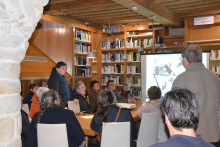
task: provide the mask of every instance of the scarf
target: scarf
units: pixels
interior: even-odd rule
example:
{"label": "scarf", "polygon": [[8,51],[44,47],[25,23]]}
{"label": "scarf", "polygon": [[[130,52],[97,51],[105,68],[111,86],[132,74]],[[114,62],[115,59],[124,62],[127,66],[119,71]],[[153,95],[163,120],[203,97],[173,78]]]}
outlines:
{"label": "scarf", "polygon": [[67,101],[71,100],[70,99],[70,95],[71,95],[69,87],[66,82],[65,80],[65,76],[60,74],[56,71],[60,78],[63,84],[65,89],[66,97]]}

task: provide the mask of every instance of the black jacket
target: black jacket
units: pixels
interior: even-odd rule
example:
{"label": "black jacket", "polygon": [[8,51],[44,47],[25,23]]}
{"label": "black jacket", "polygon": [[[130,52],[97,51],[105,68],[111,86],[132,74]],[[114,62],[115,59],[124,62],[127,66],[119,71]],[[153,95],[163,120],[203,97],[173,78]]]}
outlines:
{"label": "black jacket", "polygon": [[49,89],[53,89],[58,92],[59,95],[61,99],[61,103],[59,104],[63,107],[66,107],[67,105],[66,93],[65,88],[59,76],[56,72],[52,72],[48,81],[48,85]]}
{"label": "black jacket", "polygon": [[[118,118],[117,121],[118,122],[128,122],[129,120],[130,124],[130,132],[131,130],[130,135],[131,133],[130,140],[130,147],[136,147],[136,142],[134,141],[136,137],[137,132],[136,129],[135,123],[129,109],[123,108],[122,108]],[[107,122],[114,122],[116,118],[119,108],[118,106],[117,108],[117,106],[113,104],[114,105],[110,105],[107,107],[110,107],[110,112],[107,118]],[[90,126],[92,130],[97,132],[102,133],[102,126],[100,125],[98,125],[98,118],[96,114],[95,114],[90,125]]]}
{"label": "black jacket", "polygon": [[32,91],[28,91],[30,92],[27,94],[23,100],[23,104],[28,104],[29,108],[30,111],[32,101],[31,100],[34,94]]}
{"label": "black jacket", "polygon": [[28,115],[25,111],[21,110],[20,109],[22,121],[22,130],[21,137],[22,143],[22,147],[28,147],[26,143],[27,138],[28,134],[29,126],[30,126],[30,122],[28,116]]}
{"label": "black jacket", "polygon": [[[86,94],[85,95],[86,97],[90,95],[89,94],[86,88]],[[77,92],[76,91],[74,87],[73,93]]]}
{"label": "black jacket", "polygon": [[71,96],[70,100],[78,99],[79,101],[80,109],[81,111],[85,111],[91,109],[92,109],[90,105],[82,95],[76,92]]}
{"label": "black jacket", "polygon": [[[54,107],[56,108],[51,108],[46,111],[42,116],[40,122],[40,123],[49,124],[55,124],[66,123],[67,129],[67,135],[68,139],[69,147],[79,147],[82,143],[84,139],[84,133],[73,111],[59,107]],[[38,146],[37,141],[37,130],[36,128],[37,120],[36,120],[39,114],[39,112],[34,115],[30,126],[28,135],[27,142],[28,147],[36,147]]]}

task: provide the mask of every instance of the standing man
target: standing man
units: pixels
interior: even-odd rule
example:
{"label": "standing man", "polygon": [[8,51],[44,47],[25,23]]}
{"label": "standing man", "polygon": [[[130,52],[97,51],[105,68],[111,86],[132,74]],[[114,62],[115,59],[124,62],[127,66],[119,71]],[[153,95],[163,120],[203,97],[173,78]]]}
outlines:
{"label": "standing man", "polygon": [[219,80],[214,73],[207,69],[202,62],[202,50],[199,46],[195,45],[188,45],[187,47],[183,49],[182,53],[183,65],[186,70],[186,71],[179,75],[174,81],[172,87],[186,88],[195,93],[198,98],[199,106],[199,112],[200,114],[198,127],[196,131],[196,134],[200,134],[201,135],[203,140],[207,142],[211,142],[213,145],[218,146],[219,138],[219,133],[218,114],[220,95],[220,82]]}

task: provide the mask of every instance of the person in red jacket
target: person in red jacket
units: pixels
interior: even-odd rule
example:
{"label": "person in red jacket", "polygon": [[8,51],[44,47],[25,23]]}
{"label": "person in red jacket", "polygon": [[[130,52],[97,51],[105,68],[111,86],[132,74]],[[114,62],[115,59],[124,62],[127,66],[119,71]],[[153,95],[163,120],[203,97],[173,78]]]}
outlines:
{"label": "person in red jacket", "polygon": [[31,100],[32,102],[31,108],[29,113],[29,117],[32,119],[35,113],[39,112],[40,110],[40,106],[39,101],[41,97],[44,92],[48,91],[50,90],[46,87],[39,87],[35,94],[33,96]]}

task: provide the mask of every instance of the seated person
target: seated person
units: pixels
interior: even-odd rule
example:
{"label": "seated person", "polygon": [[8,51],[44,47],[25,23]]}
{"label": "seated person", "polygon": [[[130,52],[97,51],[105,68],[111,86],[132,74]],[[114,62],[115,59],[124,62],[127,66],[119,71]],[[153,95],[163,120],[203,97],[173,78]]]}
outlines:
{"label": "seated person", "polygon": [[39,112],[40,110],[40,106],[39,101],[41,97],[44,92],[48,91],[50,90],[46,87],[39,87],[35,94],[34,95],[31,100],[32,102],[31,108],[29,113],[29,117],[32,119],[35,113]]}
{"label": "seated person", "polygon": [[[86,99],[89,95],[89,94],[86,88],[85,93]],[[84,81],[80,80],[75,83],[77,84],[79,82],[80,83]],[[76,91],[76,86],[73,91],[74,94]]]}
{"label": "seated person", "polygon": [[[20,110],[21,114],[22,126],[21,139],[22,143],[22,147],[28,147],[26,143],[27,138],[28,134],[29,126],[30,126],[30,122],[28,116],[28,114],[24,111],[22,109]],[[23,98],[21,95],[21,108],[23,107]]]}
{"label": "seated person", "polygon": [[34,94],[34,92],[35,94],[38,88],[39,87],[35,84],[31,84],[29,87],[29,92],[25,97],[23,100],[23,104],[28,104],[29,109],[30,111],[31,106],[31,102],[32,104],[31,100]]}
{"label": "seated person", "polygon": [[77,104],[78,102],[80,106],[80,110],[83,111],[90,110],[92,109],[89,103],[88,104],[88,100],[86,96],[85,97],[86,91],[85,93],[86,89],[86,88],[83,82],[77,82],[75,88],[76,92],[71,96],[70,100],[74,100]]}
{"label": "seated person", "polygon": [[137,113],[138,117],[142,118],[142,114],[145,113],[152,113],[157,112],[161,113],[161,106],[162,102],[161,95],[161,91],[159,87],[155,86],[151,86],[148,90],[147,93],[150,100],[148,102],[144,102],[140,108],[138,109],[136,113]]}
{"label": "seated person", "polygon": [[36,147],[38,146],[37,141],[37,123],[52,124],[58,124],[65,123],[67,128],[67,134],[69,147],[79,147],[82,143],[84,139],[84,133],[73,111],[66,109],[60,106],[60,99],[58,93],[54,90],[50,89],[49,91],[43,93],[43,94],[40,100],[40,112],[36,113],[33,117],[29,130],[27,141],[27,145],[30,147]]}
{"label": "seated person", "polygon": [[125,103],[130,102],[132,101],[128,99],[128,100],[124,97],[121,96],[115,88],[114,80],[108,80],[107,84],[107,88],[113,91],[114,92],[117,99],[117,102],[120,103]]}
{"label": "seated person", "polygon": [[89,101],[90,105],[92,108],[93,109],[97,106],[98,102],[99,87],[99,85],[98,81],[95,80],[90,82],[90,86],[91,90],[89,96]]}
{"label": "seated person", "polygon": [[[117,103],[117,101],[115,95],[112,90],[106,89],[108,90],[105,90],[101,91],[98,98],[99,108],[94,116],[90,125],[90,126],[92,130],[97,132],[102,133],[102,123],[105,122],[114,122],[118,113],[119,107],[118,107],[113,103]],[[117,122],[130,122],[130,147],[136,147],[136,142],[134,141],[136,133],[136,128],[135,123],[131,114],[130,110],[125,108],[122,108],[118,117]]]}
{"label": "seated person", "polygon": [[70,86],[71,85],[71,81],[70,78],[65,78],[65,80],[70,90],[71,96],[73,93],[73,91]]}
{"label": "seated person", "polygon": [[126,98],[129,99],[134,100],[135,103],[135,99],[134,96],[130,93],[129,86],[127,83],[125,83],[122,85],[122,89],[120,94],[121,96]]}
{"label": "seated person", "polygon": [[186,89],[176,88],[173,89],[167,93],[163,101],[162,105],[162,109],[165,115],[166,124],[169,130],[171,136],[168,141],[161,143],[156,144],[151,146],[152,147],[214,147],[213,145],[202,140],[202,139],[201,135],[196,135],[195,133],[195,129],[197,128],[199,120],[199,108],[198,101],[194,93]]}
{"label": "seated person", "polygon": [[48,81],[46,80],[41,80],[39,83],[38,87],[47,87],[48,89]]}

